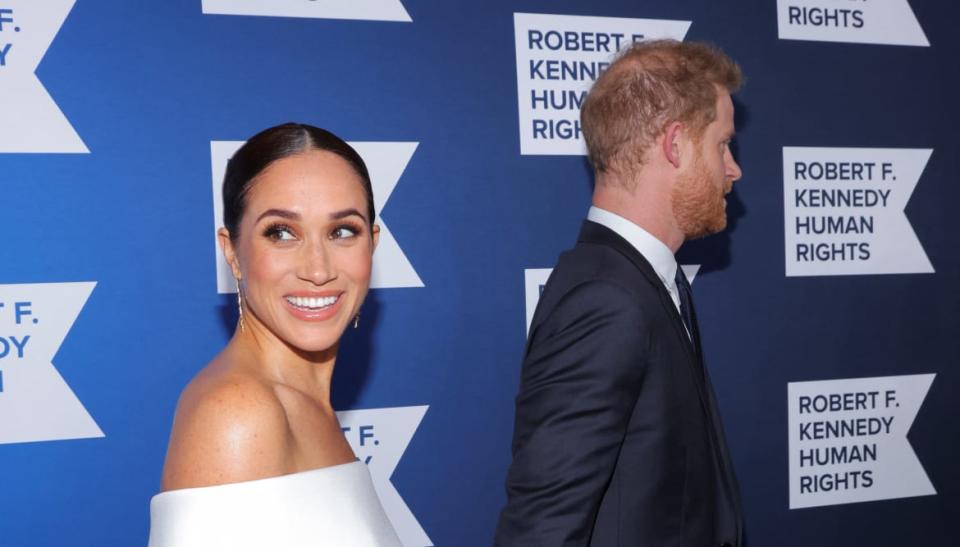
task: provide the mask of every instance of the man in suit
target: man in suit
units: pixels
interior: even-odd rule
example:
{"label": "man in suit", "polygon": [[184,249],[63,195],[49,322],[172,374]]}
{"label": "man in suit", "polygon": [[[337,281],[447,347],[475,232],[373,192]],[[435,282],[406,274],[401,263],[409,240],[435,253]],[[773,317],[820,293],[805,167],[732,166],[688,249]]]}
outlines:
{"label": "man in suit", "polygon": [[688,284],[673,255],[684,241],[725,229],[725,196],[742,174],[728,147],[734,133],[732,94],[741,84],[740,69],[728,56],[708,45],[667,40],[635,44],[619,56],[594,84],[581,110],[583,132],[596,178],[592,204],[575,247],[561,256],[542,294],[530,328],[517,399],[512,462],[507,479],[508,501],[500,517],[495,542],[497,546],[696,547],[742,546],[739,494],[710,381],[703,367],[699,335]]}

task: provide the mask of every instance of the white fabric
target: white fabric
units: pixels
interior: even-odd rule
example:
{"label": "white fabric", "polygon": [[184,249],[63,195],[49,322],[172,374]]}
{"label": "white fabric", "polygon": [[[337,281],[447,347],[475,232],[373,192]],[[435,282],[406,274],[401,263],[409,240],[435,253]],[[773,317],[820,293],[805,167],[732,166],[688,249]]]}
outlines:
{"label": "white fabric", "polygon": [[629,242],[651,265],[670,295],[677,310],[681,314],[679,293],[676,284],[677,261],[672,251],[664,243],[636,224],[616,214],[592,205],[588,212],[587,219],[609,228]]}
{"label": "white fabric", "polygon": [[304,546],[401,547],[400,542],[379,501],[366,465],[358,461],[340,465],[259,480],[162,492],[151,499],[151,523],[149,547],[227,547]]}

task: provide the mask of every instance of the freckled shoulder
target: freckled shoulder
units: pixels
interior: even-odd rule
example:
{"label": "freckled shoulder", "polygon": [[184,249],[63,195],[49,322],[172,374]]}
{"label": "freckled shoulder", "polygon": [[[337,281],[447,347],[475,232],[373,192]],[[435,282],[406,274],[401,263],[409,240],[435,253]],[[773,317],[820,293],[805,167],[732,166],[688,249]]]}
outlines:
{"label": "freckled shoulder", "polygon": [[189,384],[181,396],[178,404],[164,468],[161,491],[253,480],[285,474],[291,472],[290,429],[284,409],[270,385],[252,375],[241,372],[211,373],[205,370]]}

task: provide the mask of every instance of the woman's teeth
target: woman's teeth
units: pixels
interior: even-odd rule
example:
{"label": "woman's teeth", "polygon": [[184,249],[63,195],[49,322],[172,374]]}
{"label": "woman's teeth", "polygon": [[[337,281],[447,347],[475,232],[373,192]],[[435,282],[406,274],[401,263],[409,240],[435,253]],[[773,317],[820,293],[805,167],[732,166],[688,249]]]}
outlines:
{"label": "woman's teeth", "polygon": [[298,308],[313,310],[322,309],[331,306],[336,302],[338,298],[337,296],[318,297],[307,297],[287,296],[286,299],[290,304]]}

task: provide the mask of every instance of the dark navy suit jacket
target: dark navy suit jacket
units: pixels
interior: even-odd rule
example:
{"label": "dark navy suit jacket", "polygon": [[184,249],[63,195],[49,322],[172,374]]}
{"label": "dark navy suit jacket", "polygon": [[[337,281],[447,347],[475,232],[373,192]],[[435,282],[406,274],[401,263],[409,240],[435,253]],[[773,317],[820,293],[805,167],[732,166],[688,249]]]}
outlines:
{"label": "dark navy suit jacket", "polygon": [[545,287],[531,324],[517,398],[512,463],[507,476],[507,503],[501,514],[494,542],[498,546],[560,546],[701,547],[742,544],[739,495],[709,377],[704,373],[697,339],[690,341],[675,305],[651,266],[633,246],[607,227],[586,220],[575,248],[563,254]]}

